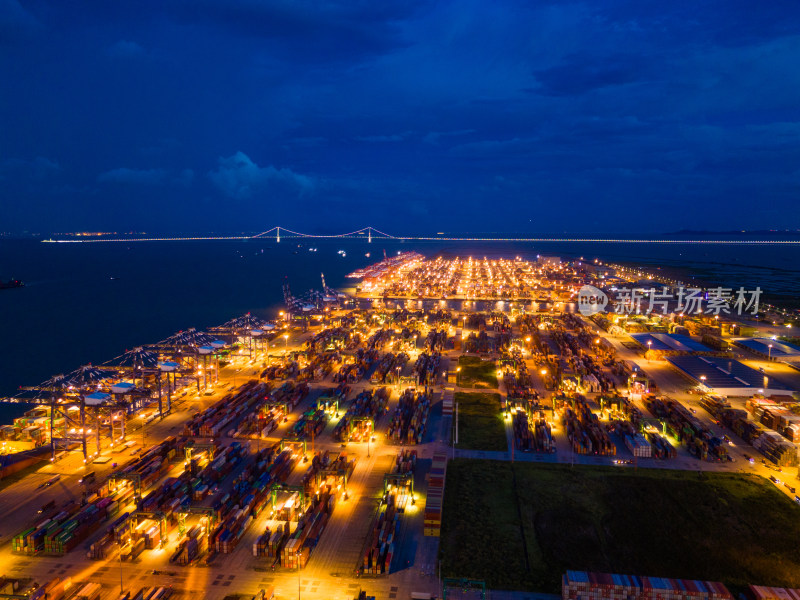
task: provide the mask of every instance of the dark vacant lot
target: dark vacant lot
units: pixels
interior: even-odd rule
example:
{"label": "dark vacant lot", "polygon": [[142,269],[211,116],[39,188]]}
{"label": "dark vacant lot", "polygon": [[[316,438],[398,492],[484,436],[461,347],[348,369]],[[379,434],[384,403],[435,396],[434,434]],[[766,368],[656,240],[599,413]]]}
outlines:
{"label": "dark vacant lot", "polygon": [[722,473],[701,475],[693,471],[567,466],[458,459],[448,464],[441,547],[444,575],[484,579],[493,588],[560,592],[560,574],[571,569],[722,581],[736,590],[749,583],[772,586],[800,587],[800,508],[759,476]]}
{"label": "dark vacant lot", "polygon": [[460,387],[494,389],[498,389],[497,373],[497,368],[493,360],[485,361],[476,356],[463,355],[459,357],[458,367],[461,369],[458,373],[457,382]]}
{"label": "dark vacant lot", "polygon": [[508,451],[508,446],[504,421],[501,412],[500,395],[496,393],[473,393],[457,392],[454,396],[454,402],[458,404],[459,442],[456,447],[460,448],[487,451]]}

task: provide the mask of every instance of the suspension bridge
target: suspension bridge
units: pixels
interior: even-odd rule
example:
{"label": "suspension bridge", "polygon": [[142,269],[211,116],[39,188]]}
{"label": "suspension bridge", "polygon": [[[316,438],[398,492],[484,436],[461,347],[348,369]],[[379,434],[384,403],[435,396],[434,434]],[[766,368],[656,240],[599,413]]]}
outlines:
{"label": "suspension bridge", "polygon": [[800,240],[712,239],[638,238],[564,237],[517,237],[513,236],[499,237],[442,234],[430,235],[393,235],[369,226],[349,232],[337,234],[318,234],[298,232],[281,226],[277,226],[257,234],[232,236],[198,236],[97,238],[89,239],[47,239],[42,241],[46,243],[84,243],[196,241],[231,240],[274,240],[279,243],[283,239],[360,239],[370,243],[373,239],[403,241],[489,242],[521,242],[540,243],[545,242],[596,243],[655,244],[711,244],[744,245],[800,245]]}

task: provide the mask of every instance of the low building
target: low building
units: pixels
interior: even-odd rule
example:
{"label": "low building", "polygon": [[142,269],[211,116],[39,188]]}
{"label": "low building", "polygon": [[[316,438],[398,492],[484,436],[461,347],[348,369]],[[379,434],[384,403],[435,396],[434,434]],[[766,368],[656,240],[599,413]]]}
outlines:
{"label": "low building", "polygon": [[648,333],[634,333],[630,336],[645,350],[651,350],[662,353],[666,355],[671,354],[705,353],[714,352],[711,348],[685,335],[674,333]]}
{"label": "low building", "polygon": [[739,339],[734,341],[734,344],[749,351],[765,358],[785,363],[795,368],[800,369],[800,346],[791,343],[769,338],[757,338]]}
{"label": "low building", "polygon": [[547,256],[537,255],[537,263],[541,265],[556,266],[561,264],[561,258],[556,256]]}
{"label": "low building", "polygon": [[707,356],[684,355],[667,357],[667,361],[676,369],[699,385],[705,386],[711,393],[729,396],[752,396],[757,393],[769,396],[790,396],[795,391],[776,379],[733,359]]}

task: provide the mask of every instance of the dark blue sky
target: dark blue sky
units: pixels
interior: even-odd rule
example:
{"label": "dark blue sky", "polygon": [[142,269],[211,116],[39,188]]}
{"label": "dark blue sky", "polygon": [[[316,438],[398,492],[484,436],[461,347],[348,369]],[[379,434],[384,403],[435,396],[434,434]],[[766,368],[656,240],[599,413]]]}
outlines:
{"label": "dark blue sky", "polygon": [[595,232],[800,228],[800,5],[796,1],[608,2],[499,2],[460,0],[450,2],[193,0],[56,2],[0,0],[0,230],[259,231],[277,224],[309,231],[349,230],[369,224],[390,232],[430,231]]}

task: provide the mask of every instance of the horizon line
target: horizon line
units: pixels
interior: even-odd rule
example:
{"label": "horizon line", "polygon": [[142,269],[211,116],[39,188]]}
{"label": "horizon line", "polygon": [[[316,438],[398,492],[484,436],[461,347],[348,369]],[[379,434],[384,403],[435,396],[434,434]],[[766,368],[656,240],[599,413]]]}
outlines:
{"label": "horizon line", "polygon": [[469,242],[532,242],[545,243],[549,242],[572,243],[645,243],[668,244],[717,244],[760,245],[800,245],[800,240],[731,240],[697,239],[640,238],[629,239],[610,237],[606,238],[598,237],[506,237],[500,238],[478,237],[426,236],[397,236],[385,233],[371,226],[341,234],[310,234],[298,232],[280,226],[276,226],[270,229],[254,235],[224,236],[191,236],[84,239],[49,239],[41,240],[42,243],[86,243],[184,241],[211,241],[269,239],[267,235],[274,233],[276,242],[280,243],[281,237],[293,239],[307,238],[314,239],[367,239],[369,244],[374,239],[404,241],[446,241]]}

